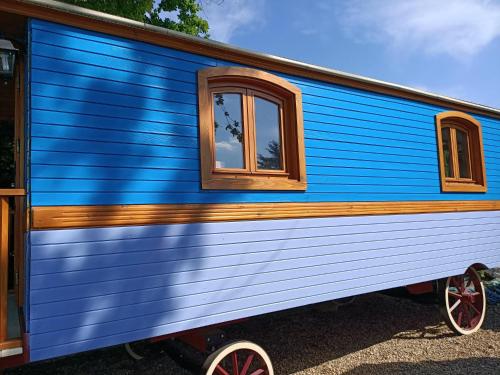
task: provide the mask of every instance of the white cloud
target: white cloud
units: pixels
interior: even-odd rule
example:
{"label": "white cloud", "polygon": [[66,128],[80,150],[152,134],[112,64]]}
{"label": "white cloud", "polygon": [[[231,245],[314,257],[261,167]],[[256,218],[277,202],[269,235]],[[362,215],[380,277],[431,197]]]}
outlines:
{"label": "white cloud", "polygon": [[222,42],[230,42],[235,33],[243,29],[250,30],[250,31],[263,24],[263,18],[264,14],[263,10],[264,4],[263,0],[207,0],[202,2],[203,10],[202,16],[206,17],[210,28],[209,32],[212,39]]}
{"label": "white cloud", "polygon": [[219,142],[216,142],[216,146],[217,150],[219,150],[232,151],[236,149],[236,144],[240,144],[239,143],[223,141]]}
{"label": "white cloud", "polygon": [[346,9],[341,12],[345,22],[346,29],[353,37],[382,43],[388,43],[393,47],[417,51],[421,50],[429,54],[445,53],[458,58],[471,57],[500,36],[500,2],[485,0],[449,0],[445,1],[425,0],[355,0],[350,2]]}

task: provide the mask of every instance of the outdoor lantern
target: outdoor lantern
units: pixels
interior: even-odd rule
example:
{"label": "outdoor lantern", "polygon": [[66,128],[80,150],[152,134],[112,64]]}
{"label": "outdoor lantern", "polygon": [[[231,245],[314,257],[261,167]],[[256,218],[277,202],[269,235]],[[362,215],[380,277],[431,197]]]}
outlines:
{"label": "outdoor lantern", "polygon": [[0,39],[0,78],[8,79],[13,77],[14,73],[15,58],[17,50],[9,40],[4,39]]}

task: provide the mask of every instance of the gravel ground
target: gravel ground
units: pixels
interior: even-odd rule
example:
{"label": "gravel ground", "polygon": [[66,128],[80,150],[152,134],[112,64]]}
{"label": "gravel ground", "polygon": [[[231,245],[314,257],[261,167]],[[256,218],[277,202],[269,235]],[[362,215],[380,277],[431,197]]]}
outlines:
{"label": "gravel ground", "polygon": [[[471,336],[454,336],[442,321],[434,304],[416,302],[407,298],[376,294],[360,296],[355,302],[336,311],[308,307],[255,318],[225,330],[230,338],[244,338],[259,343],[267,350],[274,364],[276,375],[314,375],[347,374],[351,375],[376,374],[483,374],[500,375],[500,305],[489,307],[487,318],[482,330]],[[66,374],[76,375],[99,374],[189,375],[164,354],[162,344],[151,344],[145,349],[148,355],[147,359],[135,362],[119,347],[81,354],[7,371],[7,375],[51,375]]]}

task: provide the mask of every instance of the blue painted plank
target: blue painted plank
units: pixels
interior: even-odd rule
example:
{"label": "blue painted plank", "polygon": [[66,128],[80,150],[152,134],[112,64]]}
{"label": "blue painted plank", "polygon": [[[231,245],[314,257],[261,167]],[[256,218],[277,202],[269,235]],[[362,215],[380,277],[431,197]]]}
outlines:
{"label": "blue painted plank", "polygon": [[341,166],[340,167],[322,166],[314,167],[316,166],[308,166],[307,168],[308,176],[353,176],[374,177],[378,177],[382,178],[387,177],[403,179],[410,178],[416,178],[425,179],[428,181],[435,181],[436,177],[439,181],[439,171],[434,171],[430,172],[426,171],[411,171],[399,170],[381,169],[383,168],[375,169],[363,168],[361,167],[353,168]]}
{"label": "blue painted plank", "polygon": [[31,86],[31,92],[34,96],[61,99],[69,99],[81,102],[100,104],[107,104],[119,107],[126,108],[144,109],[184,114],[195,116],[197,115],[197,107],[193,104],[187,104],[166,100],[148,99],[144,98],[140,99],[136,97],[122,94],[111,94],[108,92],[101,92],[90,88],[80,89],[61,86],[33,83]]}
{"label": "blue painted plank", "polygon": [[99,33],[63,25],[47,22],[40,20],[33,19],[31,22],[31,29],[47,31],[53,34],[53,38],[59,35],[75,37],[84,41],[95,41],[110,46],[118,46],[131,49],[140,52],[149,52],[158,56],[171,57],[184,61],[188,61],[210,66],[216,66],[212,58],[162,47],[142,42],[135,41],[106,34]]}
{"label": "blue painted plank", "polygon": [[[127,179],[118,180],[107,178],[98,179],[94,178],[89,179],[49,178],[37,178],[32,180],[31,189],[32,192],[94,192],[98,193],[105,192],[167,192],[188,193],[199,192],[201,188],[198,181],[180,182],[174,174],[171,180],[164,180],[160,181],[152,180],[142,180],[131,174],[131,178]],[[372,183],[361,184],[359,180],[354,178],[347,181],[344,179],[334,187],[327,183],[319,183],[313,180],[309,182],[309,188],[311,193],[318,192],[329,193],[333,192],[338,193],[344,192],[355,193],[368,193],[372,192],[381,193],[399,193],[404,192],[409,193],[417,191],[424,193],[439,193],[440,187],[438,183],[433,184],[413,184],[408,182],[404,185],[399,181],[393,184],[381,184],[376,185]]]}
{"label": "blue painted plank", "polygon": [[92,149],[92,153],[105,154],[156,157],[169,157],[198,159],[198,149],[191,147],[182,147],[178,145],[173,146],[153,145],[125,143],[118,143],[106,141],[106,139],[89,141],[82,141],[72,138],[68,139],[62,138],[48,138],[35,136],[31,138],[33,151],[61,151],[68,152],[85,153]]}
{"label": "blue painted plank", "polygon": [[[105,179],[125,179],[142,180],[146,181],[151,180],[171,180],[176,177],[181,180],[200,181],[199,170],[185,171],[180,175],[175,171],[163,169],[115,167],[93,167],[79,166],[77,169],[69,165],[60,165],[32,164],[32,178],[61,178],[62,175],[66,178]],[[347,179],[362,184],[368,184],[373,183],[373,177],[377,177],[381,184],[394,185],[400,185],[403,178],[409,184],[417,186],[435,186],[436,172],[428,173],[419,173],[399,171],[381,170],[380,171],[368,169],[363,170],[348,168],[338,168],[310,167],[311,173],[308,173],[308,180],[317,183],[325,183],[338,184]],[[489,175],[489,181],[494,180],[493,175]]]}
{"label": "blue painted plank", "polygon": [[51,98],[36,96],[32,96],[31,102],[32,108],[37,109],[57,108],[63,112],[96,115],[105,115],[109,117],[143,120],[157,121],[161,121],[182,124],[193,125],[197,124],[196,116],[152,109],[130,108],[123,108],[110,105],[71,100]]}
{"label": "blue painted plank", "polygon": [[245,191],[229,191],[224,193],[205,191],[201,193],[148,193],[136,192],[132,193],[124,192],[120,194],[114,193],[101,193],[97,194],[85,193],[32,193],[32,206],[90,205],[150,204],[215,203],[266,202],[284,202],[292,200],[298,202],[339,202],[352,201],[363,202],[400,200],[401,201],[421,200],[428,201],[485,200],[500,200],[500,192],[490,192],[488,196],[479,194],[460,194],[452,195],[417,193],[409,194],[397,193],[371,193],[367,194],[357,193],[334,194],[328,193],[312,193],[304,194],[287,192],[271,193],[249,193]]}
{"label": "blue painted plank", "polygon": [[411,106],[406,106],[393,101],[379,100],[367,95],[361,95],[351,91],[335,89],[326,91],[308,86],[308,85],[299,84],[303,93],[303,101],[308,104],[321,105],[326,109],[330,107],[344,108],[348,108],[354,111],[367,112],[371,112],[396,117],[409,118],[417,122],[415,123],[408,123],[409,126],[416,129],[428,129],[428,124],[434,122],[434,116],[438,111],[426,108]]}
{"label": "blue painted plank", "polygon": [[343,134],[367,136],[374,138],[389,139],[403,142],[407,142],[427,144],[435,146],[435,137],[423,136],[418,136],[411,134],[404,134],[392,132],[384,130],[378,130],[372,129],[368,131],[365,129],[347,125],[349,126],[340,125],[333,123],[317,123],[313,121],[307,121],[306,131],[313,132],[331,138],[337,136],[337,134]]}
{"label": "blue painted plank", "polygon": [[73,153],[45,151],[32,151],[32,162],[40,164],[50,164],[59,165],[63,163],[77,166],[81,165],[92,166],[113,166],[115,165],[137,167],[142,166],[152,168],[185,169],[193,170],[197,168],[199,161],[195,158],[187,159],[162,157],[125,156],[109,155],[86,153]]}
{"label": "blue painted plank", "polygon": [[327,114],[323,114],[317,113],[313,111],[308,111],[304,110],[304,119],[308,119],[314,121],[323,122],[328,123],[334,121],[338,117],[349,119],[354,119],[372,122],[382,124],[380,125],[387,124],[398,125],[403,127],[407,124],[408,120],[396,118],[389,118],[385,116],[377,115],[369,113],[353,112],[349,110],[345,109],[338,109],[334,108]]}
{"label": "blue painted plank", "polygon": [[93,53],[69,48],[58,47],[43,43],[37,43],[35,40],[32,44],[32,55],[39,56],[82,64],[86,64],[90,67],[100,67],[123,72],[127,74],[132,73],[155,78],[168,78],[183,82],[192,83],[196,83],[196,70],[190,71],[175,69],[168,67],[144,63],[139,61],[135,61],[101,54],[97,52]]}
{"label": "blue painted plank", "polygon": [[[95,92],[122,94],[139,98],[155,99],[195,105],[197,105],[197,98],[196,93],[187,93],[149,86],[139,85],[132,82],[119,82],[106,79],[80,76],[72,74],[54,72],[46,70],[31,69],[31,79],[33,83],[42,83],[40,84],[86,89],[93,86]],[[32,83],[32,87],[36,86]]]}
{"label": "blue painted plank", "polygon": [[359,139],[359,142],[346,142],[345,137],[337,135],[337,134],[326,142],[317,141],[313,139],[307,139],[307,143],[306,147],[307,155],[317,156],[321,156],[321,153],[327,151],[347,151],[353,155],[364,154],[374,154],[386,155],[389,159],[392,156],[406,156],[415,158],[430,159],[437,160],[436,152],[434,152],[410,148],[392,147],[382,144],[363,144],[364,139]]}
{"label": "blue painted plank", "polygon": [[[368,131],[384,131],[397,134],[410,135],[414,135],[420,137],[427,138],[427,140],[435,138],[435,133],[434,124],[432,128],[427,125],[425,129],[412,127],[407,125],[403,127],[399,125],[395,125],[388,123],[381,123],[370,121],[360,120],[354,117],[342,117],[336,116],[336,117],[325,122],[311,121],[307,121],[308,128],[319,130],[324,130],[334,126],[339,126],[354,127]],[[311,105],[311,113],[316,113]]]}
{"label": "blue painted plank", "polygon": [[[139,132],[112,130],[94,128],[65,126],[51,124],[33,123],[32,132],[32,137],[55,138],[72,140],[91,141],[101,142],[105,140],[111,141],[112,140],[116,143],[144,145],[169,146],[179,146],[179,154],[184,148],[188,148],[192,150],[193,154],[199,154],[197,139],[193,137],[177,135],[172,132],[168,132],[169,126],[165,126],[165,132]],[[125,166],[118,163],[112,166],[121,167]]]}
{"label": "blue painted plank", "polygon": [[114,69],[87,65],[74,62],[70,62],[36,55],[32,55],[32,68],[46,70],[61,73],[73,74],[79,76],[112,80],[115,81],[135,84],[190,93],[196,92],[196,88],[195,84],[176,80],[172,73],[169,77],[154,77],[130,72],[126,72]]}
{"label": "blue painted plank", "polygon": [[161,181],[191,181],[197,183],[200,181],[199,171],[191,171],[185,170],[181,173],[175,170],[139,168],[113,167],[95,167],[79,166],[78,168],[68,165],[60,165],[32,164],[32,178],[52,178],[56,179],[62,176],[66,178],[101,179],[132,180],[132,179],[146,181],[152,180]]}
{"label": "blue painted plank", "polygon": [[339,132],[335,133],[325,134],[322,132],[313,131],[306,128],[304,132],[305,136],[305,142],[306,148],[318,148],[327,149],[333,146],[331,142],[345,142],[357,144],[377,146],[384,147],[390,150],[394,150],[398,151],[401,149],[417,150],[424,153],[437,152],[433,150],[431,145],[411,142],[405,142],[397,140],[393,140],[386,138],[374,138],[367,135],[352,135]]}
{"label": "blue painted plank", "polygon": [[[51,109],[33,109],[32,114],[32,125],[38,124],[59,125],[78,128],[78,127],[115,130],[128,131],[135,133],[150,133],[167,134],[195,138],[194,140],[197,144],[197,127],[186,124],[173,124],[160,121],[155,121],[129,120],[115,117],[107,116],[58,112]],[[114,136],[110,139],[114,140]]]}
{"label": "blue painted plank", "polygon": [[36,179],[32,181],[31,188],[33,192],[114,192],[132,192],[136,191],[149,192],[166,192],[191,193],[200,191],[200,184],[195,182],[181,182],[176,179],[169,181],[157,181],[111,180],[65,179]]}
{"label": "blue painted plank", "polygon": [[358,102],[361,101],[373,106],[385,108],[396,108],[402,111],[414,113],[418,113],[424,116],[432,116],[446,109],[443,107],[419,102],[390,95],[382,94],[344,86],[313,80],[306,78],[277,73],[294,84],[300,87],[304,93],[320,97]]}
{"label": "blue painted plank", "polygon": [[305,100],[303,102],[303,110],[306,112],[313,112],[319,114],[330,116],[337,114],[337,113],[342,114],[349,112],[351,117],[363,117],[367,115],[373,116],[374,119],[378,121],[393,123],[395,121],[405,121],[406,125],[410,127],[415,126],[415,129],[420,129],[424,131],[427,131],[435,127],[434,118],[429,116],[424,118],[409,113],[401,112],[396,110],[384,109],[368,106],[361,104],[336,100],[328,101],[315,98],[314,102]]}
{"label": "blue painted plank", "polygon": [[[148,52],[144,50],[138,53],[137,49],[99,41],[92,40],[75,35],[62,34],[38,29],[35,28],[32,33],[32,40],[35,44],[35,46],[40,45],[61,47],[66,50],[77,50],[94,54],[127,60],[136,61],[146,64],[167,67],[190,72],[195,72],[200,69],[207,68],[206,64],[195,63],[184,59],[183,64],[178,63],[178,57],[164,55],[160,59],[157,53]],[[48,54],[48,56],[57,56],[57,48],[53,54]],[[39,52],[45,52],[43,49]]]}

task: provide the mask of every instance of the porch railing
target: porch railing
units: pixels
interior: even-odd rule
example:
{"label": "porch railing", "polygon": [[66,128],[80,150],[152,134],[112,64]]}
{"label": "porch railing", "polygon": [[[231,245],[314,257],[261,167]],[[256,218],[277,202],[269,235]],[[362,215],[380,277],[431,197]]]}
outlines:
{"label": "porch railing", "polygon": [[0,349],[2,349],[2,343],[8,341],[7,327],[8,321],[8,286],[9,254],[10,222],[11,221],[10,216],[10,201],[12,197],[22,198],[25,194],[24,189],[0,189]]}

